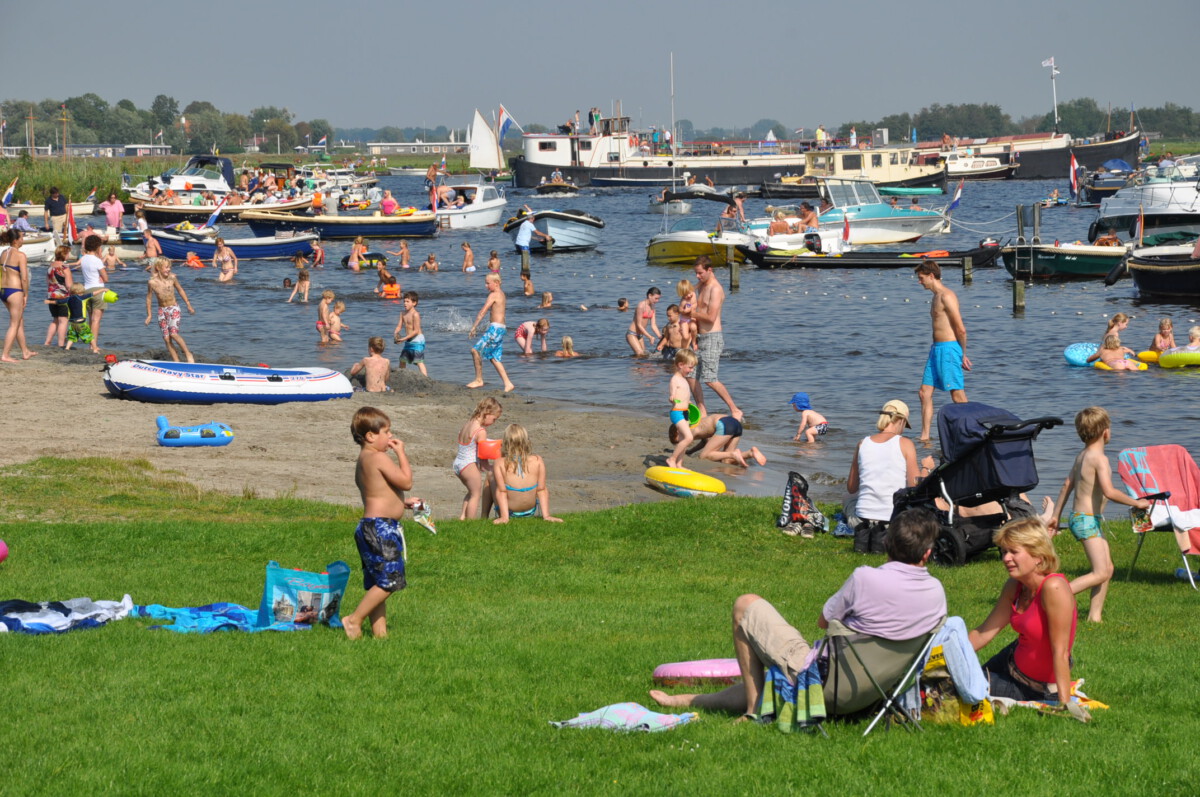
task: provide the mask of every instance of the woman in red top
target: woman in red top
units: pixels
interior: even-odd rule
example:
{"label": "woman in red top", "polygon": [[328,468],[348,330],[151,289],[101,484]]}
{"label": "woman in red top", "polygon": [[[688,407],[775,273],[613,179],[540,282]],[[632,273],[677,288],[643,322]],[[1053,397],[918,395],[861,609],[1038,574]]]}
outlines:
{"label": "woman in red top", "polygon": [[1076,631],[1076,604],[1067,579],[1057,572],[1059,561],[1041,518],[1026,518],[1005,524],[994,536],[1009,576],[995,607],[983,623],[970,632],[970,640],[976,652],[984,647],[1006,626],[1011,625],[1018,638],[988,661],[983,667],[988,673],[991,696],[1056,703],[1061,695],[1070,695],[1071,650]]}

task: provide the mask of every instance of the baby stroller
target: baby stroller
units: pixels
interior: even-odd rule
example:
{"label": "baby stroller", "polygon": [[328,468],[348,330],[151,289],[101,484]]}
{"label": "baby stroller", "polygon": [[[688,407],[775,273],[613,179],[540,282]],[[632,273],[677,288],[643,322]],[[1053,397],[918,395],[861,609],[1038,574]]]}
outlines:
{"label": "baby stroller", "polygon": [[[1031,443],[1042,431],[1063,424],[1062,418],[1046,417],[1023,421],[1008,411],[974,402],[945,405],[938,414],[938,431],[944,458],[924,480],[895,494],[893,516],[906,509],[924,508],[936,513],[942,528],[933,548],[932,560],[942,565],[959,565],[991,547],[993,532],[1010,519],[1034,515],[1033,507],[1020,496],[1039,484]],[[968,511],[994,502],[999,504],[999,511],[984,514]]]}

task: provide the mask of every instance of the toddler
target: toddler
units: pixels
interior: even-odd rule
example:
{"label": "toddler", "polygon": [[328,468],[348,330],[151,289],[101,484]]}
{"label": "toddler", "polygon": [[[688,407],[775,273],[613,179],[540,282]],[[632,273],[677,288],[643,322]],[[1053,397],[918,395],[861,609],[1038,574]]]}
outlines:
{"label": "toddler", "polygon": [[331,341],[342,342],[341,331],[349,329],[348,325],[344,324],[341,317],[345,309],[345,303],[341,301],[337,301],[333,306],[332,310],[329,314],[329,337]]}
{"label": "toddler", "polygon": [[813,409],[808,394],[803,392],[796,392],[790,402],[796,412],[801,413],[801,419],[794,440],[798,442],[803,434],[807,442],[813,443],[818,436],[825,436],[828,427],[827,419]]}

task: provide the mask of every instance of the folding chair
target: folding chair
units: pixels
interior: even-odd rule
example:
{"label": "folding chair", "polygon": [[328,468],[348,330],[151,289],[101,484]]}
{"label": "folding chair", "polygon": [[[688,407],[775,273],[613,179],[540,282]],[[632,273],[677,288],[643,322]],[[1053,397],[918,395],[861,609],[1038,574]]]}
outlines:
{"label": "folding chair", "polygon": [[1173,532],[1180,550],[1184,571],[1193,589],[1198,589],[1188,555],[1200,555],[1200,469],[1183,446],[1170,444],[1122,450],[1118,456],[1118,471],[1127,491],[1132,497],[1150,499],[1149,524],[1139,524],[1136,509],[1131,512],[1134,516],[1134,532],[1138,534],[1138,543],[1126,578],[1130,579],[1148,532]]}
{"label": "folding chair", "polygon": [[825,702],[830,716],[852,714],[869,708],[882,701],[882,706],[862,735],[867,736],[880,720],[889,714],[902,721],[905,728],[924,730],[920,725],[920,715],[913,716],[897,704],[901,697],[916,682],[936,636],[946,621],[944,617],[929,633],[907,640],[895,641],[856,632],[836,620],[830,621],[824,644],[828,646],[829,669],[824,681]]}

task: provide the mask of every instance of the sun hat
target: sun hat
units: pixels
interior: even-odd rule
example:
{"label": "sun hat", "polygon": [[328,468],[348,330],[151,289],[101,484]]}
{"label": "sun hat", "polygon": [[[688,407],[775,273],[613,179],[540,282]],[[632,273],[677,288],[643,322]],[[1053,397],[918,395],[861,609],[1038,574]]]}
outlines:
{"label": "sun hat", "polygon": [[808,394],[804,392],[796,392],[789,401],[798,411],[803,410],[810,410],[812,407]]}
{"label": "sun hat", "polygon": [[905,427],[911,428],[909,421],[909,409],[906,403],[900,400],[890,400],[882,408],[880,414],[882,416],[893,417],[897,415],[902,416],[905,420]]}

